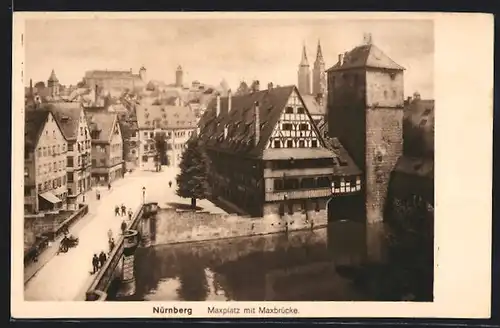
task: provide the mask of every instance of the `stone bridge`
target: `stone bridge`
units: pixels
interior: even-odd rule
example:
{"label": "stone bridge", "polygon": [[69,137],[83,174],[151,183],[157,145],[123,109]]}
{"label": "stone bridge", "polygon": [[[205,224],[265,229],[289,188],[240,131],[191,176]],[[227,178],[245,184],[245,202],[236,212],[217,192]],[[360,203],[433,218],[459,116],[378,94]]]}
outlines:
{"label": "stone bridge", "polygon": [[107,297],[107,291],[112,281],[118,277],[121,282],[119,293],[122,296],[133,295],[135,292],[135,279],[133,271],[134,267],[134,253],[138,246],[148,247],[150,244],[150,233],[151,229],[150,224],[150,218],[156,215],[158,210],[158,203],[153,202],[141,205],[135,213],[127,230],[124,235],[120,237],[115,247],[109,255],[108,259],[102,268],[99,270],[85,294],[85,301],[105,301]]}

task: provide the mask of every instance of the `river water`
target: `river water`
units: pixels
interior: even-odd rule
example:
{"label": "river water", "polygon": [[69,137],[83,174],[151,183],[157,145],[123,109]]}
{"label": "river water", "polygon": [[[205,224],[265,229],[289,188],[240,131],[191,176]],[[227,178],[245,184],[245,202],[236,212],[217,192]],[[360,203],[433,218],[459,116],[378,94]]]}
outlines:
{"label": "river water", "polygon": [[345,301],[376,300],[366,288],[361,288],[345,268],[360,266],[366,260],[366,229],[363,223],[345,221],[330,223],[328,227],[311,231],[306,231],[193,243],[170,245],[158,245],[137,250],[135,260],[136,294],[131,297],[116,299],[111,291],[109,300],[126,301],[263,301]]}

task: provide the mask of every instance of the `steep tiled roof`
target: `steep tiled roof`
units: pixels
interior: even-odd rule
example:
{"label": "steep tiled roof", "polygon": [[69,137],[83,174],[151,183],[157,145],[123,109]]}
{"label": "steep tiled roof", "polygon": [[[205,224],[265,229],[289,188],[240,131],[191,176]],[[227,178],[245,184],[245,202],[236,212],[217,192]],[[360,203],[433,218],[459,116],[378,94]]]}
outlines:
{"label": "steep tiled roof", "polygon": [[325,107],[320,105],[316,100],[314,96],[312,95],[301,95],[304,102],[308,110],[311,115],[325,115]]}
{"label": "steep tiled roof", "polygon": [[102,142],[106,143],[109,142],[116,120],[116,114],[114,113],[103,110],[98,111],[86,111],[85,113],[91,134],[94,137],[93,131],[100,131],[99,136],[97,139],[92,138],[92,141]]}
{"label": "steep tiled roof", "polygon": [[25,118],[25,151],[33,151],[42,132],[46,121],[50,113],[48,110],[40,109],[32,110],[26,111]]}
{"label": "steep tiled roof", "polygon": [[356,47],[352,50],[344,55],[342,64],[338,62],[335,65],[328,69],[328,71],[333,70],[340,70],[356,68],[379,68],[399,70],[404,70],[404,68],[396,63],[392,59],[382,52],[379,48],[372,44],[364,45]]}
{"label": "steep tiled roof", "polygon": [[405,156],[400,156],[394,170],[390,184],[390,190],[401,198],[411,197],[414,195],[418,195],[424,197],[429,203],[434,204],[434,159],[430,158],[420,158]]}
{"label": "steep tiled roof", "polygon": [[329,149],[335,154],[334,159],[334,174],[342,176],[347,175],[357,175],[363,173],[356,165],[345,148],[343,146],[337,138],[325,138],[325,146]]}
{"label": "steep tiled roof", "polygon": [[157,126],[163,129],[173,129],[192,128],[196,128],[196,118],[192,111],[188,107],[184,106],[155,105],[149,104],[141,104],[136,107],[137,122],[140,129],[148,129],[153,128],[156,121]]}
{"label": "steep tiled roof", "polygon": [[50,103],[45,106],[47,109],[51,111],[58,123],[64,136],[68,141],[77,137],[80,115],[83,109],[79,103],[71,102],[56,102],[54,103]]}
{"label": "steep tiled roof", "polygon": [[[268,140],[280,116],[282,111],[295,87],[289,86],[260,91],[240,96],[232,96],[232,108],[228,115],[228,97],[220,97],[220,114],[216,118],[216,98],[211,100],[204,114],[200,119],[199,126],[201,129],[199,138],[208,146],[231,152],[234,152],[253,157],[261,157]],[[260,139],[257,146],[254,145],[255,130],[255,103],[259,101],[260,131]],[[228,135],[224,141],[224,126],[228,125]]]}
{"label": "steep tiled roof", "polygon": [[[338,140],[324,140],[323,136],[314,124],[313,127],[316,131],[321,143],[326,148],[285,148],[264,150],[271,135],[291,94],[295,90],[299,94],[295,86],[283,86],[239,96],[233,96],[231,109],[228,115],[228,97],[220,97],[220,115],[216,118],[216,99],[212,100],[199,122],[200,132],[199,139],[208,147],[244,156],[261,158],[265,160],[317,158],[332,158],[332,165],[336,175],[353,175],[362,173]],[[256,147],[254,144],[255,132],[255,104],[258,100],[259,104],[260,139]],[[228,126],[227,136],[224,140],[224,126]]]}

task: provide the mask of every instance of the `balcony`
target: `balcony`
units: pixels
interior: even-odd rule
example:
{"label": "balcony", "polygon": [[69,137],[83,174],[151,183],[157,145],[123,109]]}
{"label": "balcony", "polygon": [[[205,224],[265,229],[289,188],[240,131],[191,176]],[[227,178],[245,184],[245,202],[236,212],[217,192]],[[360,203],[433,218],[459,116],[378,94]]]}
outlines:
{"label": "balcony", "polygon": [[265,201],[274,201],[285,200],[285,194],[287,199],[303,199],[323,197],[329,197],[332,195],[332,191],[330,187],[325,187],[327,188],[310,189],[294,190],[274,192],[266,192],[265,197]]}
{"label": "balcony", "polygon": [[294,169],[274,170],[264,169],[264,178],[281,178],[285,176],[288,177],[306,177],[311,176],[330,175],[334,174],[333,167],[317,168],[306,168]]}

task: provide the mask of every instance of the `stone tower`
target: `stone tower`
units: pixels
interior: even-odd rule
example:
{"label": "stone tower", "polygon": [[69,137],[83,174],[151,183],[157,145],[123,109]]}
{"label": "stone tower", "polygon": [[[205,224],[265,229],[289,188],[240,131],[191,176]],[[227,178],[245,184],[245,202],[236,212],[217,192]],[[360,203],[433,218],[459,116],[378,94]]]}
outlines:
{"label": "stone tower", "polygon": [[54,70],[52,69],[50,76],[47,82],[47,86],[49,90],[49,92],[52,97],[60,95],[59,94],[59,82]]}
{"label": "stone tower", "polygon": [[145,67],[143,66],[142,66],[139,71],[139,76],[143,83],[144,81],[145,85],[148,81],[146,80],[147,78],[147,71]]}
{"label": "stone tower", "polygon": [[303,49],[301,61],[299,65],[298,74],[298,89],[300,93],[304,95],[308,95],[311,94],[311,86],[310,67],[307,58],[306,49],[305,45],[303,45]]}
{"label": "stone tower", "polygon": [[318,41],[316,57],[313,68],[312,89],[313,95],[316,97],[321,97],[323,100],[326,96],[326,87],[327,89],[326,80],[325,63],[323,58],[321,46],[319,39]]}
{"label": "stone tower", "polygon": [[367,34],[364,39],[364,44],[356,47],[349,52],[340,55],[337,63],[327,71],[328,79],[328,95],[327,102],[329,133],[331,137],[337,137],[350,154],[356,163],[364,172],[363,187],[365,191],[364,200],[367,219],[369,223],[380,222],[383,218],[384,210],[390,176],[398,159],[402,154],[403,139],[402,130],[404,95],[403,73],[405,69],[397,64],[372,43],[371,35]]}
{"label": "stone tower", "polygon": [[175,85],[177,87],[182,87],[183,85],[183,70],[181,66],[179,65],[177,68],[176,72]]}

